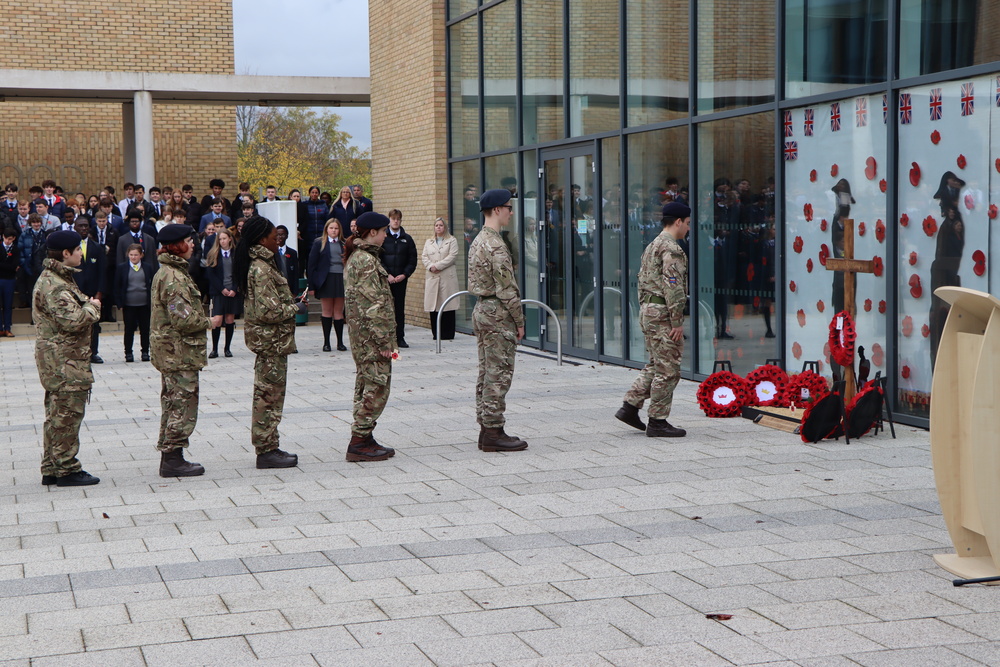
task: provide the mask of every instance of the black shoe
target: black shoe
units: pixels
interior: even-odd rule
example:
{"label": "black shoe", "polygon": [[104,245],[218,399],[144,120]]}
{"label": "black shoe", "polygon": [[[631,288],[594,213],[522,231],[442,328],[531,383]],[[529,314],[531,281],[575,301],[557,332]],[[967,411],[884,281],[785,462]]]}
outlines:
{"label": "black shoe", "polygon": [[372,434],[367,435],[367,443],[375,447],[380,448],[388,452],[390,458],[395,455],[395,451],[393,448],[382,445],[376,441]]}
{"label": "black shoe", "polygon": [[718,335],[718,338],[723,339],[734,339],[735,337],[731,334],[727,332],[724,331]]}
{"label": "black shoe", "polygon": [[161,452],[161,460],[159,468],[159,476],[164,477],[177,477],[198,476],[204,474],[205,470],[203,466],[197,463],[185,461],[183,454],[183,448],[178,447],[168,452]]}
{"label": "black shoe", "polygon": [[52,485],[57,483],[57,477],[53,475],[42,475],[41,483],[47,486]]}
{"label": "black shoe", "polygon": [[125,356],[125,362],[128,363],[133,363],[134,361],[134,357],[132,353],[126,353]]}
{"label": "black shoe", "polygon": [[60,487],[71,486],[81,486],[94,485],[99,483],[100,479],[90,474],[83,470],[56,478],[56,485]]}
{"label": "black shoe", "polygon": [[674,427],[665,420],[654,419],[650,419],[646,429],[646,435],[649,437],[683,437],[687,434],[684,429]]}
{"label": "black shoe", "polygon": [[481,444],[480,449],[485,452],[505,452],[522,451],[528,447],[528,443],[521,439],[506,434],[503,427],[497,428],[486,428],[484,427],[480,436]]}
{"label": "black shoe", "polygon": [[219,357],[217,350],[214,350],[209,353],[208,358],[211,359],[215,359]]}
{"label": "black shoe", "polygon": [[147,353],[142,353],[141,357],[141,361],[144,362],[149,362],[150,360],[150,355]]}
{"label": "black shoe", "polygon": [[633,406],[624,400],[622,405],[615,414],[615,418],[641,431],[646,431],[646,426],[641,420],[639,416],[639,408]]}
{"label": "black shoe", "polygon": [[338,343],[337,346],[337,350],[340,351],[346,351],[349,349],[342,343]]}
{"label": "black shoe", "polygon": [[224,352],[224,356],[227,358],[229,358],[233,357],[233,356],[232,352],[228,349],[227,348]]}
{"label": "black shoe", "polygon": [[92,364],[103,364],[104,362],[102,358],[97,354],[93,354],[90,360]]}
{"label": "black shoe", "polygon": [[323,346],[322,351],[327,352],[333,351],[332,350],[331,346],[329,343],[325,343]]}
{"label": "black shoe", "polygon": [[765,334],[765,338],[774,338],[776,337],[774,332],[772,331],[767,331]]}
{"label": "black shoe", "polygon": [[256,469],[282,468],[288,468],[297,466],[298,459],[297,455],[288,453],[279,449],[275,449],[256,456]]}
{"label": "black shoe", "polygon": [[352,435],[346,455],[347,462],[370,462],[386,460],[394,454],[393,450],[378,445],[371,436],[362,436]]}
{"label": "black shoe", "polygon": [[397,346],[400,348],[409,348],[409,346],[406,342],[405,340],[402,340],[398,341]]}

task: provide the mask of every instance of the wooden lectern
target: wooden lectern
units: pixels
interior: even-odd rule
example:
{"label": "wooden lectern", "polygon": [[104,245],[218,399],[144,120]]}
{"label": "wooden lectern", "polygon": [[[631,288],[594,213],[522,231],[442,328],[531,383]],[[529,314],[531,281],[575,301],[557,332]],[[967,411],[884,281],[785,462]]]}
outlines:
{"label": "wooden lectern", "polygon": [[1000,428],[1000,300],[990,294],[959,287],[940,287],[934,293],[951,306],[941,338],[934,370],[930,411],[930,438],[935,480],[943,515],[957,553],[933,556],[938,565],[954,574],[967,579],[1000,576],[1000,443],[997,438]]}

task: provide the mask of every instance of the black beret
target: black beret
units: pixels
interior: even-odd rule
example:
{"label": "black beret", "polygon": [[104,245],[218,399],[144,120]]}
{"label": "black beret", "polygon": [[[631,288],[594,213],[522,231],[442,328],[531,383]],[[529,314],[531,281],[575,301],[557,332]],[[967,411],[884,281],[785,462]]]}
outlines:
{"label": "black beret", "polygon": [[480,207],[482,211],[486,211],[496,207],[502,206],[508,203],[512,196],[511,192],[506,189],[492,189],[484,192],[480,198]]}
{"label": "black beret", "polygon": [[225,189],[225,182],[221,179],[211,179],[209,184],[211,188],[218,187]]}
{"label": "black beret", "polygon": [[691,208],[684,204],[679,202],[669,202],[662,207],[662,217],[672,217],[680,219],[690,218],[691,212]]}
{"label": "black beret", "polygon": [[180,241],[190,237],[194,232],[193,228],[189,225],[185,224],[167,224],[158,233],[157,237],[158,241],[162,246]]}
{"label": "black beret", "polygon": [[389,226],[390,221],[388,217],[379,213],[370,211],[363,214],[357,218],[356,224],[359,229],[380,229]]}
{"label": "black beret", "polygon": [[46,247],[51,250],[73,250],[81,245],[81,237],[77,232],[69,230],[51,232],[46,238]]}

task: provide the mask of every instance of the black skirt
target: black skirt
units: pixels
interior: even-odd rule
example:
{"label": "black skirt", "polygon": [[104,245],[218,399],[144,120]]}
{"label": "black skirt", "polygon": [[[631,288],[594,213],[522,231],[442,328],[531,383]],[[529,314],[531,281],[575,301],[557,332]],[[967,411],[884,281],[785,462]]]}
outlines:
{"label": "black skirt", "polygon": [[233,315],[237,317],[241,317],[243,313],[243,297],[239,294],[234,297],[229,297],[221,295],[214,295],[212,298],[211,316],[216,317],[216,316]]}
{"label": "black skirt", "polygon": [[345,294],[343,275],[342,273],[329,273],[326,280],[320,288],[315,292],[316,298],[344,298]]}

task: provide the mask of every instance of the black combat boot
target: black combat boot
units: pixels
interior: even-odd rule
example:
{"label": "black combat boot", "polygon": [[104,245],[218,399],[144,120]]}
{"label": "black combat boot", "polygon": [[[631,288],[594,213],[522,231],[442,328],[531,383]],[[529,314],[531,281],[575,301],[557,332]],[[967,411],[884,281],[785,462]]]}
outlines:
{"label": "black combat boot", "polygon": [[81,470],[70,474],[56,478],[56,485],[59,487],[96,485],[100,482],[99,478],[88,473],[85,471]]}
{"label": "black combat boot", "polygon": [[288,468],[297,466],[298,459],[297,455],[285,452],[279,449],[274,449],[262,454],[258,454],[256,458],[256,469]]}
{"label": "black combat boot", "polygon": [[483,427],[480,438],[480,449],[485,452],[494,452],[498,451],[505,452],[521,451],[527,448],[528,444],[526,441],[506,434],[503,427],[495,428],[489,428]]}
{"label": "black combat boot", "polygon": [[205,470],[203,466],[199,463],[189,462],[184,459],[182,446],[167,452],[161,452],[161,460],[158,474],[162,477],[177,477],[198,476],[204,474]]}
{"label": "black combat boot", "polygon": [[649,437],[682,437],[686,435],[686,430],[674,427],[665,420],[655,419],[650,418],[645,434]]}
{"label": "black combat boot", "polygon": [[615,417],[622,422],[641,431],[646,431],[646,426],[641,420],[639,416],[639,409],[625,401],[623,401],[622,405],[615,414]]}
{"label": "black combat boot", "polygon": [[346,455],[346,461],[351,462],[382,461],[391,457],[394,452],[377,444],[370,436],[358,436],[352,434]]}
{"label": "black combat boot", "polygon": [[372,433],[367,436],[367,443],[375,447],[383,449],[388,452],[390,458],[395,455],[395,451],[393,448],[382,445],[376,441]]}

